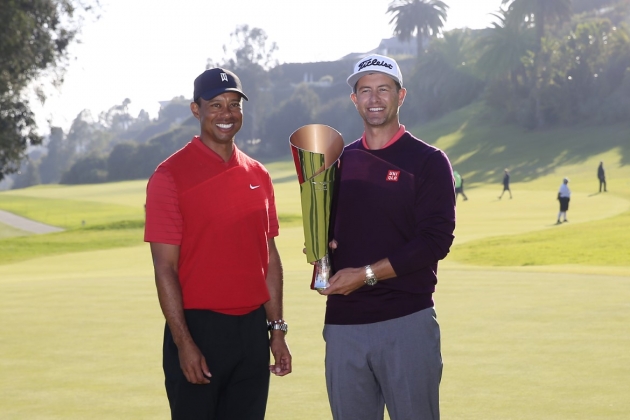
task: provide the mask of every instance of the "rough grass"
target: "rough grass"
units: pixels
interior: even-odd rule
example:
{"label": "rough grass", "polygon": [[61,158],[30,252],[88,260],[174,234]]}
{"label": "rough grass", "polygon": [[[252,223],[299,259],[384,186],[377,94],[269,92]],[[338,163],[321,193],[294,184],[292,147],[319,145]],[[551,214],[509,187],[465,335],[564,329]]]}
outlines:
{"label": "rough grass", "polygon": [[23,231],[19,229],[17,229],[11,226],[0,223],[0,240],[11,237],[22,236],[29,235],[29,232]]}

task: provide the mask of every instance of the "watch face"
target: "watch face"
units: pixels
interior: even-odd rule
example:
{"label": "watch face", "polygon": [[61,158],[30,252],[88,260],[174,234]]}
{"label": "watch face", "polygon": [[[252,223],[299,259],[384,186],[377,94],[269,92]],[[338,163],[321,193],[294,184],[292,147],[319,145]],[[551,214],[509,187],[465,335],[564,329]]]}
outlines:
{"label": "watch face", "polygon": [[365,266],[365,278],[364,282],[366,285],[373,286],[377,283],[378,280],[373,271],[370,265],[366,265],[368,266]]}
{"label": "watch face", "polygon": [[370,277],[365,280],[365,283],[370,286],[374,286],[377,282],[377,281],[376,277]]}

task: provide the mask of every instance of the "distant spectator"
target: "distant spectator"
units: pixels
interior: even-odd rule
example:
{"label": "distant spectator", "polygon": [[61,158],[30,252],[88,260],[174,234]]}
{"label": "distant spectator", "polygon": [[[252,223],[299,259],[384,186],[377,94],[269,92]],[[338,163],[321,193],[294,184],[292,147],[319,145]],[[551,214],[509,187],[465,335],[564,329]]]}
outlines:
{"label": "distant spectator", "polygon": [[604,162],[600,161],[597,171],[597,176],[599,180],[599,192],[602,192],[602,185],[605,193],[606,191],[607,193],[606,182],[605,171],[603,167],[603,163]]}
{"label": "distant spectator", "polygon": [[569,208],[569,205],[571,192],[568,186],[569,178],[564,178],[559,190],[557,198],[560,203],[560,209],[557,220],[556,224],[560,224],[563,222],[568,222],[566,214]]}
{"label": "distant spectator", "polygon": [[503,184],[503,190],[501,194],[498,198],[501,199],[506,190],[509,194],[510,195],[510,199],[512,199],[512,196],[510,188],[510,177],[508,169],[504,169]]}
{"label": "distant spectator", "polygon": [[453,171],[454,183],[456,195],[456,200],[460,193],[463,197],[464,201],[468,199],[465,193],[464,192],[464,179],[457,171]]}

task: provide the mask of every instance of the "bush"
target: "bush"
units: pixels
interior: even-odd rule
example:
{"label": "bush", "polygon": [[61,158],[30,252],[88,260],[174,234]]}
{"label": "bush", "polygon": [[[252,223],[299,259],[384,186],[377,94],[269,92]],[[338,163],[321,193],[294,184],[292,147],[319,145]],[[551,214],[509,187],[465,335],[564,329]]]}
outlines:
{"label": "bush", "polygon": [[100,155],[88,155],[78,159],[71,167],[71,168],[62,175],[61,184],[85,184],[102,183],[107,181],[107,157]]}

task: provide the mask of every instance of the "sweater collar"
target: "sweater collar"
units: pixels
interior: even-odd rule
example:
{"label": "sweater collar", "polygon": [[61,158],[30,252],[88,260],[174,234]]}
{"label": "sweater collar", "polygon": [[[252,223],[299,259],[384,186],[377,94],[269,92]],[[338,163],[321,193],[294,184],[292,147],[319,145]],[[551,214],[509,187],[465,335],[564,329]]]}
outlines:
{"label": "sweater collar", "polygon": [[[406,131],[406,130],[405,126],[401,124],[400,128],[397,132],[381,149],[385,149],[393,144],[403,136]],[[366,138],[366,133],[364,132],[361,139],[363,147],[368,150],[371,150],[367,143]]]}

